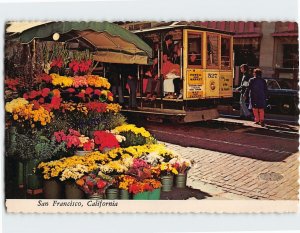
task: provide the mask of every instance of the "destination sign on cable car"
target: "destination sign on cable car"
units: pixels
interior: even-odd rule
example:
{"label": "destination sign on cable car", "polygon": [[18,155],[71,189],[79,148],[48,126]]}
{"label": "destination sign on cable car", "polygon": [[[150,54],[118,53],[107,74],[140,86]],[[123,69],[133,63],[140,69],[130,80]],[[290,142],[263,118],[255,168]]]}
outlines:
{"label": "destination sign on cable car", "polygon": [[202,70],[196,69],[188,69],[187,72],[187,98],[198,98],[203,97],[203,74]]}

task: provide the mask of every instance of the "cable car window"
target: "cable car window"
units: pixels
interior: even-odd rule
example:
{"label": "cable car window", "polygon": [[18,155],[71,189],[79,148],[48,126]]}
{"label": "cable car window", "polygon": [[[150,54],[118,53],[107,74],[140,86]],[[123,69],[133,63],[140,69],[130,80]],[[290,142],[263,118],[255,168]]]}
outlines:
{"label": "cable car window", "polygon": [[211,67],[215,67],[219,66],[218,53],[219,53],[218,46],[218,39],[219,39],[218,35],[210,34],[208,34],[207,37],[207,66],[211,68]]}
{"label": "cable car window", "polygon": [[188,33],[188,66],[201,66],[202,64],[202,34],[198,33]]}
{"label": "cable car window", "polygon": [[222,37],[221,40],[221,69],[230,69],[231,67],[230,57],[230,53],[231,47],[230,38],[226,37]]}

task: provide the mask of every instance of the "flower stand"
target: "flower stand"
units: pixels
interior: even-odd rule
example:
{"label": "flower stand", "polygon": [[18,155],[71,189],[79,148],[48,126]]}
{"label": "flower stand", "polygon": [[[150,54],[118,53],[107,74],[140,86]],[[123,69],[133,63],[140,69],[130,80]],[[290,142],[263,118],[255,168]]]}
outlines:
{"label": "flower stand", "polygon": [[121,200],[129,200],[129,194],[128,190],[120,189],[119,193],[120,195],[119,196]]}
{"label": "flower stand", "polygon": [[67,182],[66,181],[65,188],[65,198],[68,199],[82,199],[84,196],[84,192],[80,189],[79,188],[76,184],[75,182],[69,182],[71,181]]}
{"label": "flower stand", "polygon": [[180,173],[178,175],[177,173],[175,180],[177,189],[178,188],[184,188],[186,187],[187,175],[186,173]]}
{"label": "flower stand", "polygon": [[161,188],[157,188],[159,189],[155,189],[151,192],[149,192],[149,200],[160,200]]}
{"label": "flower stand", "polygon": [[163,192],[167,192],[172,190],[173,182],[173,175],[165,175],[167,176],[163,176],[161,177],[162,189]]}
{"label": "flower stand", "polygon": [[116,188],[108,188],[106,191],[106,199],[115,200],[113,199],[118,199],[119,195],[119,190]]}
{"label": "flower stand", "polygon": [[147,191],[145,192],[141,192],[133,195],[133,200],[149,200],[149,192]]}
{"label": "flower stand", "polygon": [[43,180],[43,188],[44,198],[47,199],[59,199],[63,198],[63,183],[56,179],[50,179],[48,180]]}

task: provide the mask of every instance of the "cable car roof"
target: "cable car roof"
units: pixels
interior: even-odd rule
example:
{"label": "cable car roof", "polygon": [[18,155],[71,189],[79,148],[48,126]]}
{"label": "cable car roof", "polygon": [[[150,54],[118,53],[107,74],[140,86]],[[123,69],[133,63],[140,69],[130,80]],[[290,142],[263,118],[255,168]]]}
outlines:
{"label": "cable car roof", "polygon": [[189,25],[184,25],[173,24],[166,26],[162,26],[145,29],[137,30],[132,31],[132,32],[137,34],[146,32],[163,31],[168,31],[176,29],[184,29],[199,30],[211,32],[221,33],[224,34],[232,35],[236,34],[233,32],[223,31],[221,30],[208,28],[199,26]]}

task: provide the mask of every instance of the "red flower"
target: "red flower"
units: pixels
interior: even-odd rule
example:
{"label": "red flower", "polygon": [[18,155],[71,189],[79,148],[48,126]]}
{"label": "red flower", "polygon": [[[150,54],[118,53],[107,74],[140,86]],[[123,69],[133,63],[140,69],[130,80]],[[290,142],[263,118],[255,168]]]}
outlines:
{"label": "red flower", "polygon": [[53,96],[51,100],[51,105],[53,109],[59,109],[60,107],[60,106],[62,99],[58,97]]}
{"label": "red flower", "polygon": [[36,91],[34,90],[30,92],[29,95],[29,99],[34,99],[41,94],[40,91]]}
{"label": "red flower", "polygon": [[114,134],[108,132],[102,131],[95,131],[94,134],[94,138],[95,144],[99,145],[99,150],[103,150],[105,148],[116,148],[120,147],[120,146]]}
{"label": "red flower", "polygon": [[44,98],[41,98],[37,101],[42,104],[44,103]]}
{"label": "red flower", "polygon": [[32,103],[34,104],[33,109],[37,110],[38,108],[39,110],[40,105],[38,101],[37,100],[33,100]]}
{"label": "red flower", "polygon": [[93,89],[89,87],[87,88],[86,88],[85,92],[88,96],[89,95],[93,92]]}
{"label": "red flower", "polygon": [[28,93],[24,93],[23,96],[24,99],[25,97],[26,101],[29,97]]}
{"label": "red flower", "polygon": [[50,65],[52,67],[56,67],[61,68],[63,64],[62,58],[56,58],[58,59],[53,59]]}
{"label": "red flower", "polygon": [[104,188],[107,184],[107,182],[102,180],[99,180],[97,183],[97,187],[100,189]]}
{"label": "red flower", "polygon": [[95,89],[97,90],[94,90],[94,94],[100,96],[101,95],[101,91],[99,89]]}
{"label": "red flower", "polygon": [[75,89],[73,88],[69,88],[65,91],[68,91],[70,93],[74,93],[75,91]]}
{"label": "red flower", "polygon": [[48,88],[43,88],[42,91],[41,95],[44,97],[48,96],[48,94],[49,94],[51,90]]}
{"label": "red flower", "polygon": [[81,91],[80,93],[76,95],[76,96],[80,98],[84,98],[85,96],[85,92]]}
{"label": "red flower", "polygon": [[58,132],[54,132],[54,135],[57,142],[60,143],[60,142],[65,140],[66,139],[66,135],[65,135],[64,131],[56,131]]}
{"label": "red flower", "polygon": [[90,140],[90,141],[87,142],[83,144],[83,147],[84,151],[90,151],[94,149],[94,142]]}

